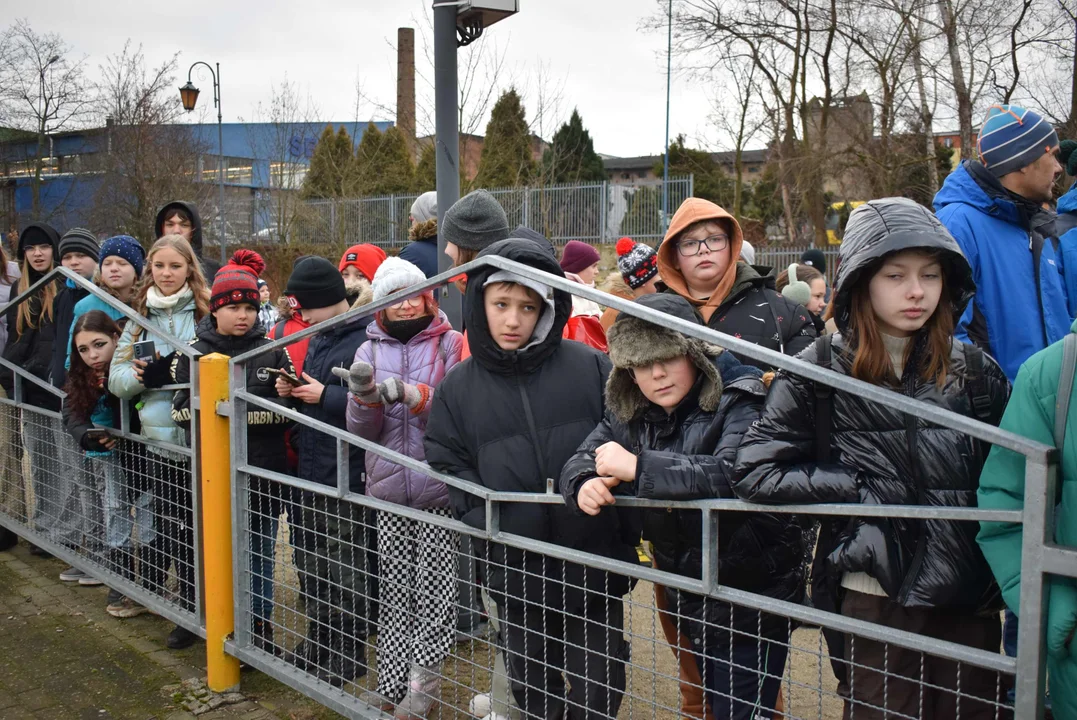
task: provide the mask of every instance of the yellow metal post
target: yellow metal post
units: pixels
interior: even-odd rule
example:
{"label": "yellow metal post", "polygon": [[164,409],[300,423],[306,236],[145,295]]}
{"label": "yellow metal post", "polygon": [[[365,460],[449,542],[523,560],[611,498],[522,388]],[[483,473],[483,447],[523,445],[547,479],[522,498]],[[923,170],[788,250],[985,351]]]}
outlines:
{"label": "yellow metal post", "polygon": [[221,692],[237,687],[240,680],[239,660],[224,653],[224,642],[234,631],[233,557],[230,476],[230,430],[228,417],[218,414],[217,404],[229,400],[229,357],[215,353],[199,358],[200,435],[203,543],[204,597],[206,617],[207,683],[212,691]]}

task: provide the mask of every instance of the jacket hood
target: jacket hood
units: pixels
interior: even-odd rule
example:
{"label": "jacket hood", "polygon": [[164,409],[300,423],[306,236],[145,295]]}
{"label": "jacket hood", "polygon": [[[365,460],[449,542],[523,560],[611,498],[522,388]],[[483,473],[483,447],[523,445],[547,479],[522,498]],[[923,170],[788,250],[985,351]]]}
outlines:
{"label": "jacket hood", "polygon": [[946,206],[956,204],[964,204],[978,211],[1025,228],[1029,221],[1023,220],[1021,210],[1009,192],[1001,185],[1000,181],[976,160],[966,160],[955,170],[948,175],[933,201],[935,211],[939,212]]}
{"label": "jacket hood", "polygon": [[887,255],[911,249],[938,250],[944,270],[951,308],[956,323],[976,290],[971,267],[954,239],[938,218],[924,207],[906,198],[884,198],[866,203],[854,210],[850,217],[839,251],[839,265],[833,296],[834,317],[838,328],[843,331],[847,330],[850,313],[850,300],[853,289],[863,276],[871,274]]}
{"label": "jacket hood", "polygon": [[218,352],[230,356],[249,350],[259,340],[266,337],[266,329],[258,320],[243,336],[229,336],[223,335],[218,332],[216,320],[212,314],[207,314],[198,324],[196,330],[197,340],[208,344],[214,352]]}
{"label": "jacket hood", "polygon": [[29,223],[20,234],[17,247],[17,259],[21,263],[25,256],[24,248],[30,244],[41,244],[46,243],[50,244],[53,250],[54,264],[59,264],[58,249],[60,237],[58,231],[46,223]]}
{"label": "jacket hood", "polygon": [[[408,345],[443,335],[453,329],[446,314],[439,309],[429,326],[418,333],[408,342]],[[371,322],[367,328],[367,337],[372,340],[386,341],[399,344],[398,340],[389,335],[380,322]]]}
{"label": "jacket hood", "polygon": [[355,309],[370,304],[373,300],[373,290],[370,282],[364,282],[359,292],[351,303],[348,309]]}
{"label": "jacket hood", "polygon": [[416,240],[424,240],[433,239],[436,243],[437,233],[437,221],[436,217],[423,222],[412,225],[409,231],[409,239],[413,241]]}
{"label": "jacket hood", "polygon": [[[676,331],[621,313],[608,332],[609,353],[614,366],[608,378],[606,388],[606,406],[617,420],[627,424],[654,406],[644,395],[634,380],[631,368],[648,366],[654,363],[683,356],[688,357],[699,372],[697,397],[686,397],[682,404],[690,400],[707,413],[717,410],[723,391],[725,379],[719,365],[725,365],[730,371],[729,381],[740,376],[740,368],[760,378],[761,374],[757,369],[741,365],[735,358],[718,347],[694,338],[687,337]],[[699,319],[687,301],[680,296],[669,294],[650,294],[637,299],[638,304],[683,320],[698,324]]]}
{"label": "jacket hood", "polygon": [[201,258],[203,254],[202,221],[195,204],[185,201],[173,201],[166,204],[158,211],[155,221],[155,237],[159,239],[162,235],[162,230],[167,211],[176,208],[182,209],[192,217],[192,233],[190,241],[197,257]]}
{"label": "jacket hood", "polygon": [[[558,290],[553,291],[553,322],[544,339],[520,350],[509,352],[502,350],[493,339],[489,329],[484,306],[484,284],[499,269],[491,267],[481,267],[468,273],[463,312],[469,340],[468,344],[472,357],[487,370],[500,374],[510,374],[517,371],[528,373],[540,366],[560,345],[564,327],[571,313],[572,297],[569,293]],[[519,238],[497,241],[482,251],[478,257],[497,255],[563,278],[564,274],[552,252],[538,242]],[[544,305],[543,313],[551,311],[549,305]]]}
{"label": "jacket hood", "polygon": [[[662,243],[657,252],[659,272],[664,284],[696,306],[700,307],[705,321],[709,319],[714,310],[728,295],[733,286],[737,272],[738,259],[743,245],[743,236],[740,226],[732,215],[715,203],[699,198],[688,198],[676,211]],[[693,224],[705,220],[714,220],[725,226],[730,236],[729,250],[731,261],[724,276],[720,279],[716,289],[706,301],[692,298],[683,275],[677,266],[675,239]]]}

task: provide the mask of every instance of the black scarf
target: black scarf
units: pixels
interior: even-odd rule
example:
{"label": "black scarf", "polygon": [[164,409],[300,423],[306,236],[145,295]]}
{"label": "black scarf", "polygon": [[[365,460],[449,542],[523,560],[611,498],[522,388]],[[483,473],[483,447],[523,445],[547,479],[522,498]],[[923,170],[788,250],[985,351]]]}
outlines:
{"label": "black scarf", "polygon": [[387,334],[401,343],[405,345],[412,339],[430,326],[434,318],[431,314],[421,317],[412,319],[395,321],[384,320],[384,327]]}

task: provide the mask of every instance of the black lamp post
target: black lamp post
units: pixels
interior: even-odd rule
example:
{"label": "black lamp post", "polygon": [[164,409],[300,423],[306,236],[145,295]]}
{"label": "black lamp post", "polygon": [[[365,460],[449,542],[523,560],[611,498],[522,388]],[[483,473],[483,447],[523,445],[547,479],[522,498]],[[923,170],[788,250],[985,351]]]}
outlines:
{"label": "black lamp post", "polygon": [[191,82],[191,74],[195,66],[202,65],[209,70],[213,79],[214,99],[214,105],[217,109],[219,150],[218,168],[219,182],[219,195],[218,220],[220,251],[220,260],[222,265],[227,264],[227,243],[225,235],[224,206],[224,170],[223,137],[221,105],[220,101],[219,64],[216,64],[216,71],[207,63],[200,61],[193,63],[189,70],[187,83],[179,89],[183,108],[188,112],[192,112],[195,108],[200,90]]}

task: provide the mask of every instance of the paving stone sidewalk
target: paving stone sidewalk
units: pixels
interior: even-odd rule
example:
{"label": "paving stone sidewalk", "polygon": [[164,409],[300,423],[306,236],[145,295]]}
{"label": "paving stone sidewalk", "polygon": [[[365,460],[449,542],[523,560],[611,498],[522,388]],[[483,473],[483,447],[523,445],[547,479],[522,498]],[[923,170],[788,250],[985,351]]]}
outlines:
{"label": "paving stone sidewalk", "polygon": [[115,620],[104,611],[107,588],[61,583],[57,577],[65,565],[57,560],[46,560],[31,556],[22,542],[16,549],[0,553],[0,719],[12,720],[328,720],[340,717],[254,670],[243,671],[240,695],[213,696],[204,686],[205,670],[204,643],[179,652],[166,650],[165,639],[173,626],[168,621],[150,614],[127,620]]}

